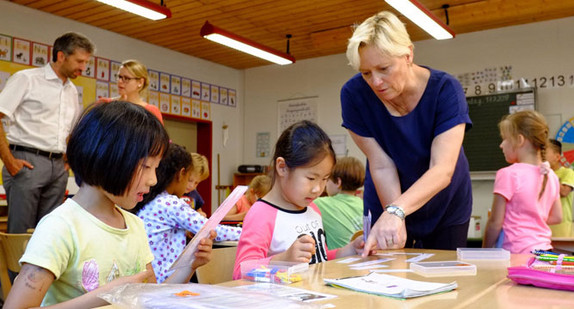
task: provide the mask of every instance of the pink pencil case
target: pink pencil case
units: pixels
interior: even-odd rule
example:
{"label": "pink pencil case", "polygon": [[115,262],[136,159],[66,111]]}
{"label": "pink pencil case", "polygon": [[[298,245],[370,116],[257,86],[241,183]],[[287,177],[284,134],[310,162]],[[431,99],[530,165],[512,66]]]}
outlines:
{"label": "pink pencil case", "polygon": [[[534,258],[531,258],[526,266],[516,266],[508,268],[508,278],[519,284],[536,286],[546,288],[563,290],[574,291],[574,269],[563,266],[563,270],[561,272],[560,267],[551,266],[547,263],[548,267],[544,267],[541,263]],[[567,268],[568,268],[567,273],[563,273]]]}

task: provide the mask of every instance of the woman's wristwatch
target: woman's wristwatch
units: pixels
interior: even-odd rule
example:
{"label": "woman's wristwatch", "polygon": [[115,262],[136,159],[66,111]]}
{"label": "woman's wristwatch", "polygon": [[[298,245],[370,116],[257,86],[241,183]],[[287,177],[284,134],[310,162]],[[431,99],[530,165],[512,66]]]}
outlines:
{"label": "woman's wristwatch", "polygon": [[405,213],[403,209],[399,206],[392,204],[388,204],[390,205],[385,206],[385,211],[398,217],[402,220],[405,220]]}

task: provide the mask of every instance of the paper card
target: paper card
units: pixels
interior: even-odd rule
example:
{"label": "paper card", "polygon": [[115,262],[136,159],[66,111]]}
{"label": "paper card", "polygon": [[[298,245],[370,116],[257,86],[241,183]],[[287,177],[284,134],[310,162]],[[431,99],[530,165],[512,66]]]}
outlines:
{"label": "paper card", "polygon": [[31,42],[29,41],[17,38],[14,38],[13,41],[13,62],[28,65],[30,65],[31,46]]}
{"label": "paper card", "polygon": [[224,105],[228,105],[228,89],[226,88],[221,87],[220,90],[220,96],[219,94],[220,100],[220,104]]}
{"label": "paper card", "polygon": [[111,83],[109,84],[110,94],[110,98],[119,98],[119,92],[118,87],[116,83]]}
{"label": "paper card", "polygon": [[181,83],[181,95],[185,97],[191,97],[191,80],[190,80],[186,78],[182,78]]}
{"label": "paper card", "polygon": [[201,119],[209,120],[210,118],[210,103],[206,102],[201,102]]}
{"label": "paper card", "polygon": [[109,81],[110,79],[110,60],[102,58],[96,57],[96,77],[98,80]]}
{"label": "paper card", "polygon": [[172,75],[171,78],[171,94],[176,95],[181,95],[181,77]]}
{"label": "paper card", "polygon": [[186,97],[182,97],[181,99],[182,111],[182,116],[185,116],[190,117],[191,115],[191,99]]}
{"label": "paper card", "polygon": [[199,231],[192,239],[181,254],[172,265],[169,270],[169,271],[184,267],[191,267],[194,260],[200,240],[208,237],[209,233],[217,227],[223,218],[236,203],[241,198],[248,188],[248,186],[237,186],[216,210]]}
{"label": "paper card", "polygon": [[119,74],[120,66],[121,68],[121,63],[116,61],[111,61],[110,66],[110,82],[115,83],[117,83],[117,74]]}
{"label": "paper card", "polygon": [[109,98],[109,84],[106,82],[101,81],[97,81],[96,84],[96,100],[97,100],[101,98]]}
{"label": "paper card", "polygon": [[86,69],[82,72],[82,76],[94,78],[96,73],[95,70],[96,69],[95,66],[96,66],[94,57],[90,57],[87,64],[86,65]]}
{"label": "paper card", "polygon": [[169,113],[170,111],[170,95],[166,93],[160,93],[159,101],[160,105],[159,107],[161,112],[164,113]]}
{"label": "paper card", "polygon": [[219,87],[214,85],[211,85],[211,102],[214,103],[219,103]]}
{"label": "paper card", "polygon": [[195,118],[201,118],[201,102],[196,100],[192,100],[192,117]]}
{"label": "paper card", "polygon": [[34,42],[32,44],[32,64],[35,66],[43,66],[50,62],[49,61],[48,45],[47,45]]}
{"label": "paper card", "polygon": [[171,98],[171,114],[177,115],[181,115],[181,98],[180,96],[172,95]]}
{"label": "paper card", "polygon": [[168,93],[170,92],[170,75],[166,73],[160,72],[159,75],[159,81],[160,89],[159,89],[161,92]]}
{"label": "paper card", "polygon": [[201,99],[201,83],[198,81],[192,80],[192,98],[197,99]]}
{"label": "paper card", "polygon": [[4,35],[0,35],[0,60],[7,61],[11,61],[12,59],[12,37],[10,36]]}
{"label": "paper card", "polygon": [[231,106],[235,107],[236,105],[236,91],[231,89],[229,89],[228,92],[228,105]]}
{"label": "paper card", "polygon": [[148,70],[148,75],[150,83],[149,85],[149,89],[152,91],[159,91],[160,84],[159,77],[159,72],[152,70]]}
{"label": "paper card", "polygon": [[159,93],[155,91],[150,91],[149,93],[148,100],[148,104],[154,105],[155,106],[159,108]]}
{"label": "paper card", "polygon": [[201,100],[209,102],[210,100],[210,84],[202,83],[201,84]]}

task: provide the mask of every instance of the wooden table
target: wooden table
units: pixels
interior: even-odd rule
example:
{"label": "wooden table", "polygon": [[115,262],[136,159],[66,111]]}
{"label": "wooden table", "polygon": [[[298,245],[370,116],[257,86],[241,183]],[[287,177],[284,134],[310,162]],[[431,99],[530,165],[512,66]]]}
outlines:
{"label": "wooden table", "polygon": [[[339,295],[335,298],[321,302],[334,305],[338,308],[447,308],[451,309],[462,308],[486,308],[490,309],[499,308],[572,308],[574,304],[574,292],[561,291],[518,285],[506,278],[508,265],[524,265],[531,255],[512,255],[511,261],[486,262],[480,261],[468,261],[477,266],[477,276],[436,277],[428,278],[412,273],[388,273],[391,275],[416,280],[447,283],[455,280],[458,284],[458,288],[451,292],[404,300],[395,299],[356,292],[324,285],[323,278],[337,278],[368,274],[369,270],[351,270],[347,264],[336,263],[336,260],[310,266],[309,279],[304,281],[291,284],[289,286],[330,294]],[[456,251],[425,250],[406,249],[394,251],[405,252],[418,252],[433,253],[436,255],[424,261],[436,261],[457,260]],[[408,263],[404,260],[413,256],[397,256],[396,260],[385,263],[391,268],[400,269],[408,269]],[[253,283],[245,280],[239,280],[220,284],[226,286],[237,286]],[[372,256],[364,259],[364,261],[377,259],[382,257]],[[535,301],[522,301],[520,300],[534,298]]]}
{"label": "wooden table", "polygon": [[[503,308],[574,308],[574,292],[563,291],[518,285],[507,278],[507,266],[524,265],[531,255],[512,255],[511,261],[467,261],[477,266],[477,276],[434,277],[428,278],[412,273],[388,273],[391,275],[416,280],[447,283],[455,280],[458,284],[458,288],[451,292],[402,300],[356,292],[344,289],[327,286],[323,283],[323,278],[337,278],[369,274],[367,270],[351,270],[347,264],[337,263],[337,260],[311,265],[306,280],[288,285],[290,287],[305,289],[339,296],[335,298],[319,302],[323,304],[331,304],[339,308],[446,308],[450,309],[469,308],[486,308],[490,309]],[[436,261],[457,260],[456,251],[405,249],[384,252],[432,253],[435,255],[423,261]],[[405,269],[410,266],[404,261],[412,256],[397,255],[395,260],[383,263],[394,269]],[[219,285],[231,287],[253,284],[253,282],[242,280],[225,282]],[[379,259],[385,257],[379,256],[366,257],[363,261]],[[111,305],[100,308],[113,308]]]}

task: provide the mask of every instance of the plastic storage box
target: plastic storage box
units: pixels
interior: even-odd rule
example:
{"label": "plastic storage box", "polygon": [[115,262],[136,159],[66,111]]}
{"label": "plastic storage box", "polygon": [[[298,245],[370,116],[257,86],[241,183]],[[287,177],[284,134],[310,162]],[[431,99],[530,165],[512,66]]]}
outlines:
{"label": "plastic storage box", "polygon": [[418,262],[410,264],[410,269],[414,272],[420,275],[427,277],[450,276],[472,275],[476,275],[476,266],[465,262],[457,261],[438,261],[436,262]]}
{"label": "plastic storage box", "polygon": [[460,260],[510,260],[510,252],[504,249],[500,248],[457,248],[457,259]]}
{"label": "plastic storage box", "polygon": [[281,262],[271,262],[267,264],[262,261],[256,260],[248,260],[250,261],[245,261],[240,264],[242,279],[259,282],[276,283],[287,284],[303,280],[306,276],[306,272],[309,267],[309,263]]}

